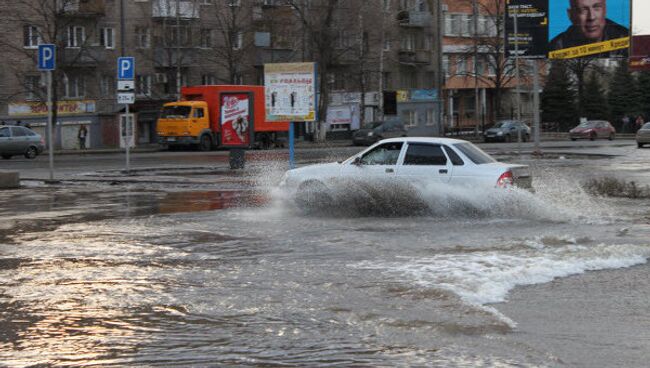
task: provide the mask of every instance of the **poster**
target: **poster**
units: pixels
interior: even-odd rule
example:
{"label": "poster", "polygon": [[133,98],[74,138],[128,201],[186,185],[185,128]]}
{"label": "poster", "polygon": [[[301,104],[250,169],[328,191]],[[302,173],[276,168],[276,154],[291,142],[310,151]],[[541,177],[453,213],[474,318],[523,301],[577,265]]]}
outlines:
{"label": "poster", "polygon": [[249,147],[251,143],[252,123],[252,117],[250,113],[250,108],[251,96],[247,93],[232,93],[228,94],[222,94],[220,98],[221,100],[220,122],[221,128],[221,145],[229,147]]}
{"label": "poster", "polygon": [[265,99],[266,121],[316,121],[316,69],[314,63],[275,63],[273,64],[265,64]]}
{"label": "poster", "polygon": [[606,58],[621,57],[627,57],[630,43],[630,0],[549,0],[549,13],[548,46],[549,58],[558,59],[576,58],[590,56]]}
{"label": "poster", "polygon": [[[509,57],[515,57],[517,51],[520,58],[546,58],[547,43],[548,37],[548,0],[510,0],[507,5],[506,30],[506,37],[507,53]],[[515,35],[515,20],[517,24],[517,32]]]}

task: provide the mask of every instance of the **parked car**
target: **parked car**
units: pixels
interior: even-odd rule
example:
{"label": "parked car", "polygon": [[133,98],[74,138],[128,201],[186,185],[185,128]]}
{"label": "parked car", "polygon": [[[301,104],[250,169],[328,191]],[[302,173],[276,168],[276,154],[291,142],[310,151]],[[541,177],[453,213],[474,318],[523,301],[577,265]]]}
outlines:
{"label": "parked car", "polygon": [[388,138],[403,137],[407,135],[407,133],[402,122],[398,119],[391,119],[391,120],[372,122],[364,125],[353,134],[353,145],[370,145],[375,143],[380,140]]}
{"label": "parked car", "polygon": [[40,135],[28,128],[20,126],[0,126],[0,156],[4,159],[9,159],[15,155],[23,155],[29,159],[33,159],[38,155],[44,151],[44,140]]}
{"label": "parked car", "polygon": [[615,139],[616,132],[615,128],[608,121],[600,120],[595,120],[591,121],[586,121],[582,122],[577,126],[569,131],[569,136],[572,141],[579,139],[585,139],[594,140],[598,138],[605,138],[611,140]]}
{"label": "parked car", "polygon": [[513,120],[503,120],[496,123],[484,132],[484,141],[487,142],[493,141],[514,142],[518,141],[520,135],[523,142],[530,140],[531,132],[531,128],[527,126],[524,122]]}
{"label": "parked car", "polygon": [[498,162],[475,145],[467,141],[447,138],[404,137],[383,140],[342,162],[307,166],[287,171],[280,185],[293,195],[297,202],[313,197],[317,193],[326,193],[328,186],[340,180],[348,180],[385,179],[399,183],[416,184],[446,183],[450,185],[469,187],[475,189],[516,186],[526,188],[532,188],[532,177],[528,166],[502,163]]}
{"label": "parked car", "polygon": [[639,148],[641,148],[646,144],[650,144],[650,122],[643,124],[643,126],[637,131],[636,138],[637,144]]}

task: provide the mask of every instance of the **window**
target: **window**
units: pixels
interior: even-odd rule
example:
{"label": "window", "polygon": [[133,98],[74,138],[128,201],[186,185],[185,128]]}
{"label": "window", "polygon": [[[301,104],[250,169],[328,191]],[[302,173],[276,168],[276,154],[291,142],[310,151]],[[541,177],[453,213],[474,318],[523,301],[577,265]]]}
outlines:
{"label": "window", "polygon": [[453,146],[458,149],[462,153],[473,162],[478,165],[479,164],[484,164],[488,163],[497,162],[493,158],[476,146],[470,143],[458,143]]}
{"label": "window", "polygon": [[138,48],[149,48],[151,44],[150,30],[146,27],[136,27],[135,31],[136,39],[136,44]]}
{"label": "window", "polygon": [[29,25],[24,25],[23,31],[24,37],[23,47],[28,48],[34,48],[39,46],[37,45],[41,42],[40,33],[37,27]]}
{"label": "window", "polygon": [[213,46],[212,41],[212,30],[210,29],[205,28],[200,30],[200,42],[199,47],[204,48],[210,48]]}
{"label": "window", "polygon": [[427,109],[426,112],[426,120],[425,125],[427,126],[431,126],[435,125],[436,119],[436,110],[432,109]]}
{"label": "window", "polygon": [[464,161],[462,159],[454,150],[449,147],[445,146],[443,146],[444,149],[451,161],[454,166],[462,166],[464,165]]}
{"label": "window", "polygon": [[9,127],[4,127],[0,128],[0,137],[10,137],[10,134]]}
{"label": "window", "polygon": [[449,77],[450,73],[449,71],[450,63],[449,56],[447,55],[443,55],[442,64],[443,69],[445,77]]}
{"label": "window", "polygon": [[40,83],[41,77],[39,76],[26,76],[24,84],[25,90],[25,96],[27,100],[34,100],[40,98],[39,93],[43,92],[43,88],[41,86],[41,81]]}
{"label": "window", "polygon": [[384,41],[383,50],[385,51],[389,51],[391,46],[390,47],[391,43],[390,40],[387,38],[385,38]]}
{"label": "window", "polygon": [[13,127],[12,128],[12,132],[14,137],[21,137],[28,136],[30,135],[28,130],[23,127],[17,126]]}
{"label": "window", "polygon": [[85,41],[85,31],[84,27],[78,26],[68,26],[67,43],[67,47],[72,48],[78,48],[82,46]]}
{"label": "window", "polygon": [[174,46],[180,45],[181,46],[186,46],[190,44],[191,40],[191,31],[190,27],[183,25],[179,26],[173,25],[167,27],[165,31],[166,39],[166,44]]}
{"label": "window", "polygon": [[114,29],[112,28],[102,28],[100,34],[100,45],[108,49],[114,49],[115,46],[114,41]]}
{"label": "window", "polygon": [[110,75],[104,75],[101,77],[100,84],[100,94],[103,96],[107,96],[113,93],[113,90],[115,83],[114,77]]}
{"label": "window", "polygon": [[211,5],[213,4],[213,0],[200,0],[200,5]]}
{"label": "window", "polygon": [[243,44],[243,33],[241,32],[237,32],[231,35],[231,43],[232,49],[237,50],[241,49]]}
{"label": "window", "polygon": [[85,94],[85,81],[83,76],[77,75],[64,75],[64,80],[65,98],[83,98]]}
{"label": "window", "polygon": [[228,4],[228,6],[234,7],[238,7],[241,6],[241,0],[227,0]]}
{"label": "window", "polygon": [[379,146],[368,152],[361,157],[360,163],[364,165],[394,165],[397,163],[401,150],[402,146],[402,142],[397,142],[393,143],[386,143]]}
{"label": "window", "polygon": [[383,9],[386,11],[390,10],[390,6],[391,0],[383,0]]}
{"label": "window", "polygon": [[244,83],[243,79],[243,75],[240,73],[236,73],[233,77],[233,83],[236,85],[243,85]]}
{"label": "window", "polygon": [[137,75],[136,78],[136,91],[137,95],[144,96],[150,96],[151,94],[151,84],[152,82],[151,75]]}
{"label": "window", "polygon": [[409,144],[404,161],[404,165],[424,165],[443,166],[447,164],[447,159],[440,145],[420,144]]}
{"label": "window", "polygon": [[466,60],[464,57],[459,55],[458,57],[457,55],[457,61],[456,74],[459,75],[463,75],[467,73],[467,69]]}
{"label": "window", "polygon": [[204,109],[202,108],[197,108],[194,110],[193,117],[196,118],[203,118],[204,116]]}
{"label": "window", "polygon": [[408,127],[413,127],[418,125],[418,115],[416,110],[406,110],[402,111],[402,122],[403,120],[405,126]]}

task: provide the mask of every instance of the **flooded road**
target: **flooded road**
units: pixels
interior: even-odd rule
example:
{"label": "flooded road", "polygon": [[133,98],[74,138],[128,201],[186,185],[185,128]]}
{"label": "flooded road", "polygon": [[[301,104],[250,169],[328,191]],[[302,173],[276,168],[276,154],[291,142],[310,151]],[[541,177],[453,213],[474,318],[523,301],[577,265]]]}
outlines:
{"label": "flooded road", "polygon": [[368,191],[337,188],[336,204],[316,213],[306,213],[274,187],[283,172],[277,169],[262,170],[238,186],[232,182],[227,190],[151,187],[136,184],[112,185],[43,186],[0,192],[0,280],[0,365],[9,367],[82,366],[146,367],[153,366],[318,366],[545,367],[646,366],[650,355],[649,311],[650,199],[600,198],[583,191],[580,182],[590,177],[623,173],[643,184],[647,151],[640,156],[608,159],[520,159],[534,168],[536,193],[495,191],[478,193],[440,186],[408,194],[429,209],[414,216],[392,211],[408,202],[401,194],[385,196],[368,207]]}

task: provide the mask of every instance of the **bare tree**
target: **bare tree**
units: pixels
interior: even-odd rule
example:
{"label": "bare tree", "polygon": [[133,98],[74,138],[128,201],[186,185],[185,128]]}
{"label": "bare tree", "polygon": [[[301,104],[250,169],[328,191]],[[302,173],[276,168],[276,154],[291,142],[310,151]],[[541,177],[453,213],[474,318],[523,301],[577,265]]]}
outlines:
{"label": "bare tree", "polygon": [[0,39],[0,49],[5,49],[21,56],[23,59],[14,63],[5,63],[3,67],[10,70],[9,74],[18,80],[22,90],[13,91],[7,98],[29,95],[32,101],[46,103],[46,93],[36,73],[37,49],[38,44],[53,44],[57,46],[56,61],[56,69],[52,73],[52,102],[53,122],[57,123],[58,105],[66,78],[78,78],[78,66],[91,62],[97,62],[97,55],[90,46],[89,40],[94,38],[93,28],[80,26],[81,22],[76,17],[80,12],[95,13],[99,16],[103,13],[103,8],[99,8],[93,3],[82,3],[77,0],[6,0],[0,11],[0,17],[3,21],[5,34]]}

